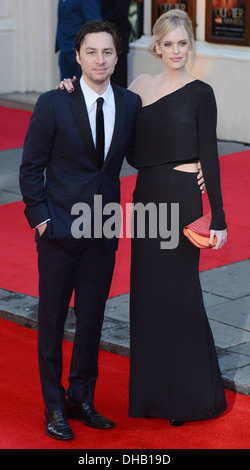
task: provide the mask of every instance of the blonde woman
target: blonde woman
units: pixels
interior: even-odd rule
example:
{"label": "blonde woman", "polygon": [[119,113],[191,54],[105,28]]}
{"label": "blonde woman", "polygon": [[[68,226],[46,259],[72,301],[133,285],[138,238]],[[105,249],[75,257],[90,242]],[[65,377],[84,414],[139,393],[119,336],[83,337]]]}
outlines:
{"label": "blonde woman", "polygon": [[142,74],[131,84],[130,89],[141,96],[143,106],[138,119],[135,159],[138,172],[136,187],[134,193],[134,204],[140,203],[145,206],[153,202],[158,208],[161,203],[167,203],[169,229],[171,224],[171,203],[177,203],[179,208],[179,219],[178,244],[162,247],[160,233],[157,238],[150,237],[150,216],[145,238],[137,236],[136,228],[139,223],[134,212],[135,235],[132,242],[130,309],[131,347],[131,358],[129,408],[129,416],[134,417],[150,416],[168,419],[171,425],[180,425],[187,421],[208,419],[217,416],[226,409],[225,395],[213,339],[204,307],[199,277],[199,250],[183,236],[183,227],[202,215],[201,193],[197,185],[197,160],[201,162],[212,213],[210,232],[210,241],[217,237],[216,249],[222,248],[227,238],[226,225],[222,202],[216,132],[216,105],[213,90],[208,84],[194,78],[187,70],[188,59],[194,54],[194,41],[191,22],[186,13],[179,10],[171,10],[158,19],[153,29],[154,39],[152,53],[163,61],[164,69],[159,75]]}

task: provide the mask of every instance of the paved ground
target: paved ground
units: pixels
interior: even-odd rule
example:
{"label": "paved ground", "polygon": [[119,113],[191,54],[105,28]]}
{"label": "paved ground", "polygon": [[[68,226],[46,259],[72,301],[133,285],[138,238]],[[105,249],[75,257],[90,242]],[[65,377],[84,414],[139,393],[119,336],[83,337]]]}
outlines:
{"label": "paved ground", "polygon": [[[200,275],[205,304],[209,320],[213,333],[225,386],[230,389],[250,396],[250,258],[243,261],[203,272]],[[109,351],[129,356],[129,295],[125,294],[108,300],[105,313],[101,347]],[[0,289],[0,316],[25,326],[37,328],[37,298],[31,297]],[[22,149],[14,149],[0,152],[0,205],[16,201],[21,199],[18,183],[18,173]],[[37,96],[36,94],[23,95],[19,94],[0,96],[0,106],[6,105],[26,109],[32,109]],[[219,142],[219,155],[225,155],[250,148],[241,144],[230,142]],[[71,340],[74,334],[75,318],[72,310],[70,308],[65,330],[65,337]],[[125,163],[122,170],[122,176],[135,172]]]}

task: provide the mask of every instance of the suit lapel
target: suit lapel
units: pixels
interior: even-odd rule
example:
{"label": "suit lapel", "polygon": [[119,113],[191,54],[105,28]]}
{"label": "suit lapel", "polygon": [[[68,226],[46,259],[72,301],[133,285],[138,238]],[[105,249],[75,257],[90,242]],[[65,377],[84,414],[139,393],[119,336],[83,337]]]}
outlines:
{"label": "suit lapel", "polygon": [[122,131],[123,131],[126,114],[127,107],[127,103],[125,98],[120,88],[113,85],[112,86],[114,92],[115,100],[115,123],[114,130],[111,142],[108,153],[104,161],[101,171],[105,170],[105,169],[113,156],[120,138]]}
{"label": "suit lapel", "polygon": [[71,110],[81,137],[84,143],[88,149],[89,155],[98,163],[94,144],[90,125],[86,105],[79,81],[74,84],[75,89],[73,93],[72,91],[70,104]]}
{"label": "suit lapel", "polygon": [[114,85],[112,87],[114,92],[116,112],[115,117],[115,121],[114,130],[109,150],[102,167],[100,172],[104,171],[115,152],[118,143],[120,139],[121,134],[124,128],[125,116],[126,118],[127,103],[122,90]]}
{"label": "suit lapel", "polygon": [[[98,161],[91,131],[86,105],[79,81],[74,84],[75,89],[73,93],[72,91],[70,104],[71,110],[81,137],[84,143],[87,147],[90,155],[98,165]],[[126,118],[127,103],[122,90],[114,85],[112,85],[114,93],[116,110],[114,130],[109,150],[101,169],[101,172],[104,171],[108,164],[114,154],[122,132],[124,128],[125,116]]]}

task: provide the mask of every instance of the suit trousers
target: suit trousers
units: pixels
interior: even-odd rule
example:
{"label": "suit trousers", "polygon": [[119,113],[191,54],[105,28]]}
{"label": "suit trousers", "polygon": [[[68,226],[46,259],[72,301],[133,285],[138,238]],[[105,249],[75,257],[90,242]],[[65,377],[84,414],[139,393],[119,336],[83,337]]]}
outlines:
{"label": "suit trousers", "polygon": [[61,382],[63,361],[62,356],[62,347],[65,323],[71,298],[74,290],[74,309],[76,317],[76,330],[73,346],[69,378],[69,386],[66,393],[73,403],[93,402],[95,385],[98,373],[98,357],[102,326],[104,317],[105,304],[109,293],[115,261],[115,252],[110,253],[106,251],[103,239],[93,239],[83,240],[83,247],[76,252],[63,249],[47,238],[46,231],[37,242],[39,277],[38,339],[38,353],[40,376],[43,396],[46,408],[53,410],[63,410],[65,405],[65,390]]}

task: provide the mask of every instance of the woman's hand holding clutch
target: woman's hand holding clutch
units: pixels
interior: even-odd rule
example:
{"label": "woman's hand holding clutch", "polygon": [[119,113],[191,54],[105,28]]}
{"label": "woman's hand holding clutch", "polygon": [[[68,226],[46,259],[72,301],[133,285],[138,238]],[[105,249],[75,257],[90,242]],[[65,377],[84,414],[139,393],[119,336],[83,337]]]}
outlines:
{"label": "woman's hand holding clutch", "polygon": [[[214,249],[219,249],[223,247],[227,240],[227,229],[223,229],[225,230],[210,230],[210,239],[209,243],[213,250]],[[214,237],[216,237],[217,241],[214,247],[212,247],[213,243]]]}

